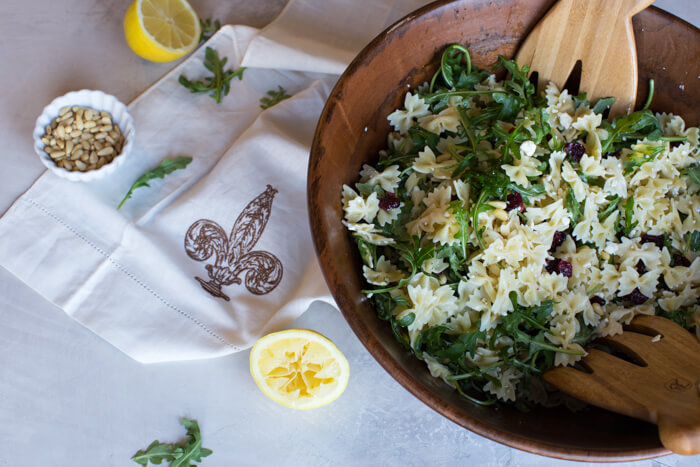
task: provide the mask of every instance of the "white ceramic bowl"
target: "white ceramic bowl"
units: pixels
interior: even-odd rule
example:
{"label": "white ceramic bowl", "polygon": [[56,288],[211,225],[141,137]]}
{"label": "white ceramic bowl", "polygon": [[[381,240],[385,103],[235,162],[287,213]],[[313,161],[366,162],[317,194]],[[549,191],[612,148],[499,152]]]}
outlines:
{"label": "white ceramic bowl", "polygon": [[[44,108],[37,120],[33,133],[35,151],[44,165],[55,174],[60,177],[73,181],[89,181],[98,179],[115,172],[118,167],[125,163],[131,151],[135,135],[133,120],[125,105],[113,96],[100,91],[90,90],[72,91],[57,98]],[[40,140],[45,133],[46,126],[51,124],[52,120],[58,116],[59,110],[66,106],[80,106],[92,108],[99,111],[105,111],[111,114],[113,123],[118,125],[125,139],[121,152],[109,163],[97,169],[84,172],[76,171],[70,171],[58,166],[54,162],[44,150],[45,144]]]}

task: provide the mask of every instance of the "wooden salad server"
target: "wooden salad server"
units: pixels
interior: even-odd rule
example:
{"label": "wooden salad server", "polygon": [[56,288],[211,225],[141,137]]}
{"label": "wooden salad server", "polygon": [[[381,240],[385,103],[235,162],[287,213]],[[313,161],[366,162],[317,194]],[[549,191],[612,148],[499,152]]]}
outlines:
{"label": "wooden salad server", "polygon": [[[609,347],[632,357],[636,364],[600,350],[590,349],[581,362],[589,373],[570,367],[558,367],[544,374],[544,379],[562,391],[588,403],[616,412],[657,424],[662,445],[675,453],[688,455],[700,453],[700,344],[687,330],[667,319],[654,316],[638,316],[623,334],[601,339]],[[531,70],[538,73],[538,91],[542,91],[549,80],[563,88],[576,64],[581,61],[580,91],[587,91],[590,102],[609,96],[617,98],[609,116],[615,117],[632,111],[636,100],[638,76],[636,50],[631,17],[651,4],[654,0],[559,0],[535,27],[520,47],[515,59],[520,66],[528,64]]]}
{"label": "wooden salad server", "polygon": [[633,363],[598,349],[587,349],[588,354],[581,361],[590,372],[585,372],[572,367],[558,367],[545,373],[544,379],[562,391],[590,404],[652,423],[658,424],[660,440],[666,448],[678,454],[691,455],[700,453],[700,343],[690,332],[668,319],[656,316],[639,315],[635,318],[622,334],[596,340],[614,350],[632,357]]}
{"label": "wooden salad server", "polygon": [[562,89],[577,62],[581,60],[581,71],[580,90],[588,92],[588,101],[594,102],[601,98],[613,96],[616,100],[609,114],[613,117],[632,112],[635,103],[638,80],[636,47],[631,17],[651,4],[654,0],[559,0],[535,27],[521,45],[515,59],[520,66],[528,64],[531,70],[538,72],[538,89],[540,93],[550,80]]}

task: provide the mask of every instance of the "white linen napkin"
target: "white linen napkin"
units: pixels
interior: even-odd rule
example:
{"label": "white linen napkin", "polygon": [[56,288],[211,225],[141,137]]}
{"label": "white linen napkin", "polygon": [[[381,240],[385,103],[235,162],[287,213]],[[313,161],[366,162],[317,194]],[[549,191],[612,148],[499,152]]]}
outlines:
{"label": "white linen napkin", "polygon": [[[47,171],[0,219],[0,264],[78,321],[139,362],[155,362],[215,357],[247,348],[260,336],[283,327],[304,312],[313,300],[332,301],[321,274],[312,245],[306,203],[306,176],[309,148],[319,114],[335,80],[357,51],[389,22],[416,6],[416,2],[375,0],[360,8],[345,0],[292,0],[280,16],[263,31],[243,26],[225,26],[206,44],[228,59],[228,67],[248,66],[241,81],[233,80],[230,93],[218,106],[207,94],[192,94],[177,82],[180,75],[199,80],[206,72],[202,65],[204,46],[128,105],[137,129],[132,158],[108,178],[86,183],[68,182]],[[135,191],[120,212],[115,208],[135,179],[165,158],[181,155],[194,157],[191,165]],[[259,106],[262,95],[282,85],[292,97],[262,112]]]}

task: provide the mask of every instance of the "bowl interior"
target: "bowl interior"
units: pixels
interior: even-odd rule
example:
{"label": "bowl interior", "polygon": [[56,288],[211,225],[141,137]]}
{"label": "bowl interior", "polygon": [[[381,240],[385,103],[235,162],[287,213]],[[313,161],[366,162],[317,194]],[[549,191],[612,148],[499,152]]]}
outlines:
{"label": "bowl interior", "polygon": [[[468,45],[473,64],[483,68],[493,66],[499,54],[512,57],[521,41],[552,4],[554,0],[455,0],[434,3],[408,16],[382,33],[359,54],[337,83],[320,118],[311,152],[308,179],[308,199],[313,237],[323,272],[336,301],[352,329],[374,357],[396,380],[431,407],[459,424],[493,440],[535,453],[574,460],[601,461],[642,459],[669,453],[660,444],[655,426],[594,408],[575,414],[563,409],[539,409],[530,413],[522,413],[508,407],[482,408],[463,399],[444,383],[431,377],[424,364],[407,353],[395,340],[388,326],[377,318],[373,309],[360,291],[364,286],[360,259],[352,240],[341,223],[343,214],[340,201],[341,185],[356,182],[363,163],[374,163],[390,129],[386,116],[402,104],[405,91],[430,79],[442,48],[451,42]],[[700,31],[686,23],[655,8],[650,8],[633,17],[638,54],[640,81],[637,108],[642,105],[647,95],[649,78],[655,78],[656,89],[652,109],[675,113],[684,117],[688,125],[698,125],[700,110],[696,105],[700,88],[689,85],[700,73]]]}

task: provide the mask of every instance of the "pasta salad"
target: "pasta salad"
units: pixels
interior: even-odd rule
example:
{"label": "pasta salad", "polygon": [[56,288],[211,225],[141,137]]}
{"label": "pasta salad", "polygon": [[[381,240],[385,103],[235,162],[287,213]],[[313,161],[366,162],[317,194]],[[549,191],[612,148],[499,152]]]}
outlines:
{"label": "pasta salad", "polygon": [[[406,93],[403,107],[387,116],[393,130],[375,166],[364,165],[356,185],[342,187],[343,222],[356,241],[363,263],[363,274],[369,286],[365,291],[380,319],[388,321],[396,338],[437,376],[475,403],[492,404],[497,401],[549,403],[539,375],[557,365],[573,365],[585,355],[585,346],[596,337],[618,334],[637,314],[660,314],[700,335],[700,150],[698,128],[687,128],[681,117],[649,111],[650,97],[643,109],[610,121],[602,118],[615,99],[587,100],[585,92],[574,96],[550,83],[539,96],[527,76],[528,69],[500,56],[497,67],[489,71],[472,67],[467,49],[453,44],[444,51],[439,68],[431,82]],[[498,70],[507,72],[507,79],[496,80]]]}

